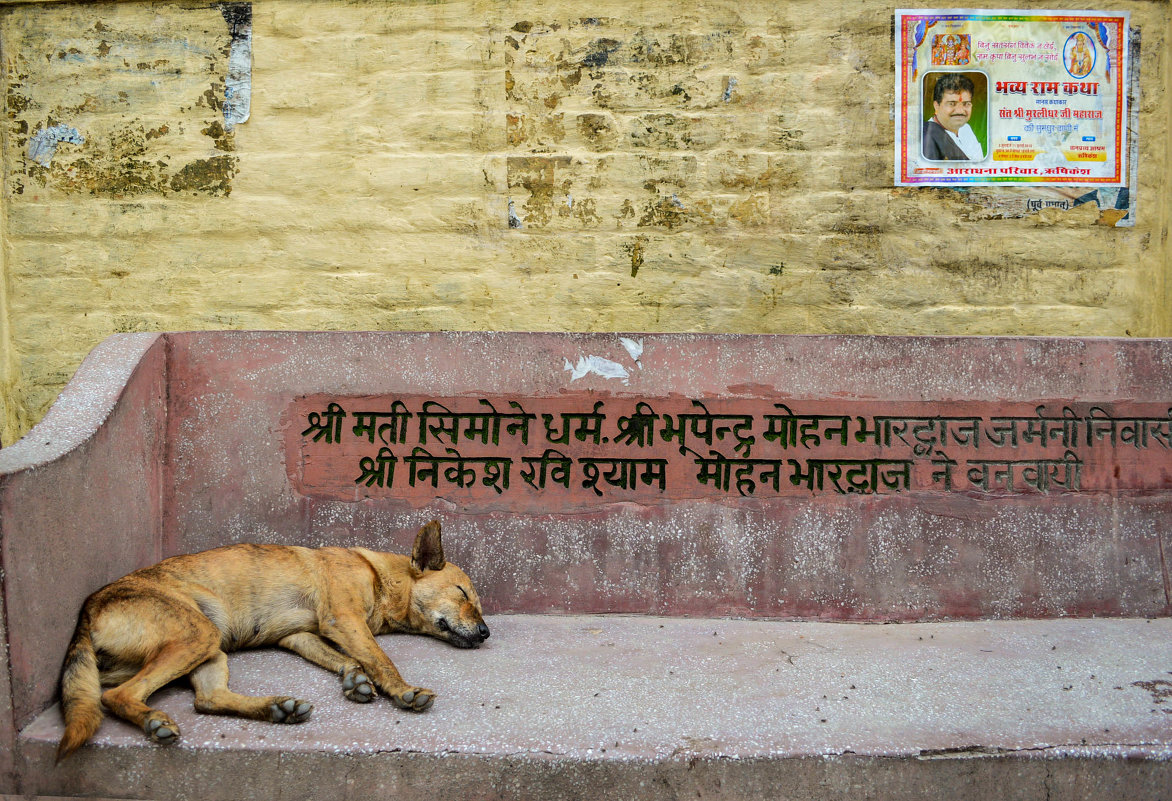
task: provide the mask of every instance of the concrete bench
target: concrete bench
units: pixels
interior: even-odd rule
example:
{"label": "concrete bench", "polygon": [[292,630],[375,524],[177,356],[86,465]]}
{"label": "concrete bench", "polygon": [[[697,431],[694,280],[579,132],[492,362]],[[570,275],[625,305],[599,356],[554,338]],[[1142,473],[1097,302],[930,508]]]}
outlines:
{"label": "concrete bench", "polygon": [[[1164,555],[1172,539],[1172,342],[1121,340],[638,335],[205,332],[111,337],[92,353],[44,421],[0,456],[0,548],[5,658],[0,677],[0,793],[123,798],[359,797],[434,798],[762,797],[987,798],[992,786],[1002,798],[1164,798],[1172,784],[1172,584]],[[185,733],[180,745],[162,750],[110,717],[90,744],[56,768],[52,757],[61,724],[54,701],[61,660],[83,598],[107,582],[166,556],[245,540],[405,551],[415,528],[434,516],[445,524],[445,551],[477,582],[494,634],[482,649],[462,652],[423,638],[385,637],[382,643],[407,678],[437,690],[437,705],[423,716],[345,702],[333,677],[289,654],[262,650],[232,656],[233,688],[243,692],[295,692],[318,706],[311,721],[295,728],[195,715],[188,688],[167,688],[157,698]]]}

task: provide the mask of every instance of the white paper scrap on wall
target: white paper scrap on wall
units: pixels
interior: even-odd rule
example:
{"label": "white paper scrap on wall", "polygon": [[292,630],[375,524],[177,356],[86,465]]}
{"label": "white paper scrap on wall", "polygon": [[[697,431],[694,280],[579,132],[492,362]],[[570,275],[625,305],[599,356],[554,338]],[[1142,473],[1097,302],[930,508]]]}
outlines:
{"label": "white paper scrap on wall", "polygon": [[631,358],[640,369],[643,369],[640,360],[643,351],[643,341],[630,339],[625,337],[620,337],[620,342],[627,351]]}
{"label": "white paper scrap on wall", "polygon": [[221,6],[221,11],[229,27],[231,38],[228,62],[228,70],[225,82],[225,97],[224,108],[225,128],[230,131],[235,125],[248,121],[250,114],[251,80],[251,64],[252,10],[251,3],[226,3]]}
{"label": "white paper scrap on wall", "polygon": [[595,355],[580,356],[576,365],[571,363],[568,359],[565,360],[563,369],[571,373],[571,381],[575,381],[592,373],[607,379],[620,379],[625,385],[628,381],[629,374],[625,367],[614,361]]}

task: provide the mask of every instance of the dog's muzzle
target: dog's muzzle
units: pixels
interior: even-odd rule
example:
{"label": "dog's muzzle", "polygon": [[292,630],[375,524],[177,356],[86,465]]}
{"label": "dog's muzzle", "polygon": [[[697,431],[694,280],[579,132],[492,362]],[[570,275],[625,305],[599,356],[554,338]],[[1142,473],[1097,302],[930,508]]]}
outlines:
{"label": "dog's muzzle", "polygon": [[477,625],[475,629],[468,630],[453,628],[446,619],[442,618],[437,621],[438,627],[447,637],[449,641],[460,647],[476,647],[485,641],[491,635],[488,627],[482,622]]}

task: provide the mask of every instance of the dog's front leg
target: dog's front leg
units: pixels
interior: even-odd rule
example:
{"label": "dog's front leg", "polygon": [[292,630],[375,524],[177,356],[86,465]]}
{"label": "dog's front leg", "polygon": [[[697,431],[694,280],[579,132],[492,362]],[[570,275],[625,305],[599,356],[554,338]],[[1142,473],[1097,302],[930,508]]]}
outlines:
{"label": "dog's front leg", "polygon": [[341,678],[343,694],[349,700],[361,703],[373,701],[377,696],[374,686],[357,661],[333,648],[319,636],[311,632],[299,632],[287,636],[278,641],[278,645],[299,654],[306,659],[336,674]]}
{"label": "dog's front leg", "polygon": [[319,625],[322,635],[333,642],[346,654],[355,659],[377,687],[381,690],[399,707],[411,711],[423,711],[431,707],[435,699],[435,693],[429,689],[413,686],[404,681],[394,664],[379,646],[364,619],[348,614],[332,614]]}

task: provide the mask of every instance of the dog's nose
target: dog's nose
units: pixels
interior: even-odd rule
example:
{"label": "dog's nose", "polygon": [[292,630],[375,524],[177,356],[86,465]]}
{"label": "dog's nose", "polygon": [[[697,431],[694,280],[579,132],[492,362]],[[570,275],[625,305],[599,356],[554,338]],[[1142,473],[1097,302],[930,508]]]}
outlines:
{"label": "dog's nose", "polygon": [[480,637],[482,641],[486,639],[490,636],[490,632],[488,628],[484,623],[480,623],[477,630]]}

